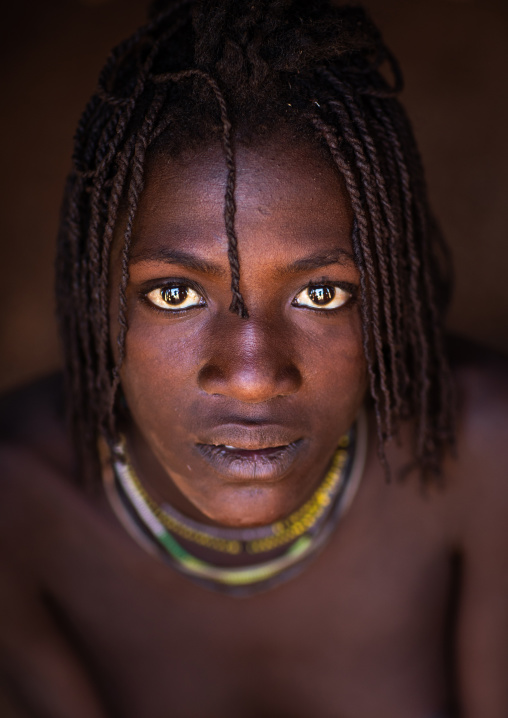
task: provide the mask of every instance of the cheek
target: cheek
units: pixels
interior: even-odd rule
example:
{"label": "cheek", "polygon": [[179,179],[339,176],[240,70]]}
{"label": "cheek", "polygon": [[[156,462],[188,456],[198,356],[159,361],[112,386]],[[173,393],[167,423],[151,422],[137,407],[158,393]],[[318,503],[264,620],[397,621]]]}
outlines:
{"label": "cheek", "polygon": [[121,374],[121,382],[128,405],[138,425],[150,432],[159,429],[161,423],[171,425],[176,432],[180,424],[179,419],[191,397],[189,390],[195,383],[200,361],[197,350],[200,345],[198,340],[199,328],[190,326],[190,322],[173,323],[170,330],[164,320],[144,321],[134,317],[127,334],[125,359]]}
{"label": "cheek", "polygon": [[364,352],[361,320],[356,307],[342,316],[339,323],[329,319],[311,335],[307,334],[302,344],[302,364],[305,368],[306,383],[308,390],[317,401],[322,419],[327,421],[341,416],[345,421],[353,421],[364,399],[368,384],[367,365]]}

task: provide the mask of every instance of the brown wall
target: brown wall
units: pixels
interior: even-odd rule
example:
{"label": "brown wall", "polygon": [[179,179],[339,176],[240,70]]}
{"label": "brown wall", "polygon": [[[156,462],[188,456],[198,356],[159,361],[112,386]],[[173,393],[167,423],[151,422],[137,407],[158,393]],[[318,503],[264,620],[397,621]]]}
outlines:
{"label": "brown wall", "polygon": [[[454,252],[457,278],[456,294],[450,317],[450,327],[508,352],[508,141],[508,1],[499,0],[365,0],[405,71],[407,89],[403,97],[415,126],[427,169],[433,204]],[[0,313],[0,388],[8,387],[60,365],[53,315],[52,262],[61,190],[69,162],[74,128],[110,47],[137,26],[143,20],[145,3],[140,0],[12,0],[1,12],[2,110],[1,114]]]}

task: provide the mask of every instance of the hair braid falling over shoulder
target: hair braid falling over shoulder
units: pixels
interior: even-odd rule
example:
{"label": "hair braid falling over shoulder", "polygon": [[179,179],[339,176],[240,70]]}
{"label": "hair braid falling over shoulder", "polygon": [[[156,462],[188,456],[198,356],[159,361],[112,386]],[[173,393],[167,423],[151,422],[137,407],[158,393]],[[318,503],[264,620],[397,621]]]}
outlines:
{"label": "hair braid falling over shoulder", "polygon": [[[446,269],[440,265],[444,244],[429,210],[421,164],[409,122],[395,96],[402,86],[401,72],[375,26],[361,8],[331,4],[325,0],[157,0],[151,6],[148,23],[113,50],[99,78],[98,88],[83,114],[76,133],[74,165],[66,187],[58,245],[57,272],[58,312],[65,349],[71,414],[83,472],[93,485],[97,470],[97,437],[102,435],[112,447],[117,441],[120,373],[124,358],[128,321],[125,294],[128,282],[130,242],[147,161],[158,151],[174,156],[190,148],[221,141],[227,175],[223,210],[232,288],[231,311],[249,317],[241,292],[241,271],[235,222],[235,139],[267,135],[283,124],[328,151],[345,181],[354,214],[353,248],[360,275],[364,349],[377,421],[381,460],[387,439],[396,434],[401,421],[412,418],[416,423],[415,462],[425,475],[438,472],[444,454],[454,441],[453,398],[441,331],[447,296]],[[121,223],[122,228],[118,336],[110,337],[108,300],[110,252]],[[388,82],[381,66],[389,67],[394,81]]]}

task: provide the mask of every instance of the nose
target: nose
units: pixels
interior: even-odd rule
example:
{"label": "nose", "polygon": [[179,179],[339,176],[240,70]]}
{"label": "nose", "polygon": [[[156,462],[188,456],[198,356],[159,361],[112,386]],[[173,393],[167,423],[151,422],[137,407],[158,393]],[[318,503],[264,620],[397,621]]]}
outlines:
{"label": "nose", "polygon": [[201,389],[212,395],[221,395],[246,403],[262,403],[278,397],[290,395],[298,391],[302,382],[302,376],[296,364],[287,333],[269,323],[262,323],[252,319],[246,320],[232,315],[228,320],[228,328],[223,327],[215,333],[210,357],[199,371],[198,382]]}

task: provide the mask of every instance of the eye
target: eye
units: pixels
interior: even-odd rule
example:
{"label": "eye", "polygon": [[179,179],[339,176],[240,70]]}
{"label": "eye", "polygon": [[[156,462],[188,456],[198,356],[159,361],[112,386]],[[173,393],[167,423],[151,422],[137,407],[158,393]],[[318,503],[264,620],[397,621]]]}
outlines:
{"label": "eye", "polygon": [[173,310],[183,310],[206,305],[203,297],[196,291],[187,285],[182,284],[165,287],[160,287],[148,292],[145,296],[150,302],[159,308],[170,311]]}
{"label": "eye", "polygon": [[311,285],[299,292],[292,302],[293,306],[302,306],[314,309],[332,310],[340,307],[346,303],[352,296],[350,292],[332,285],[322,284],[324,285]]}

